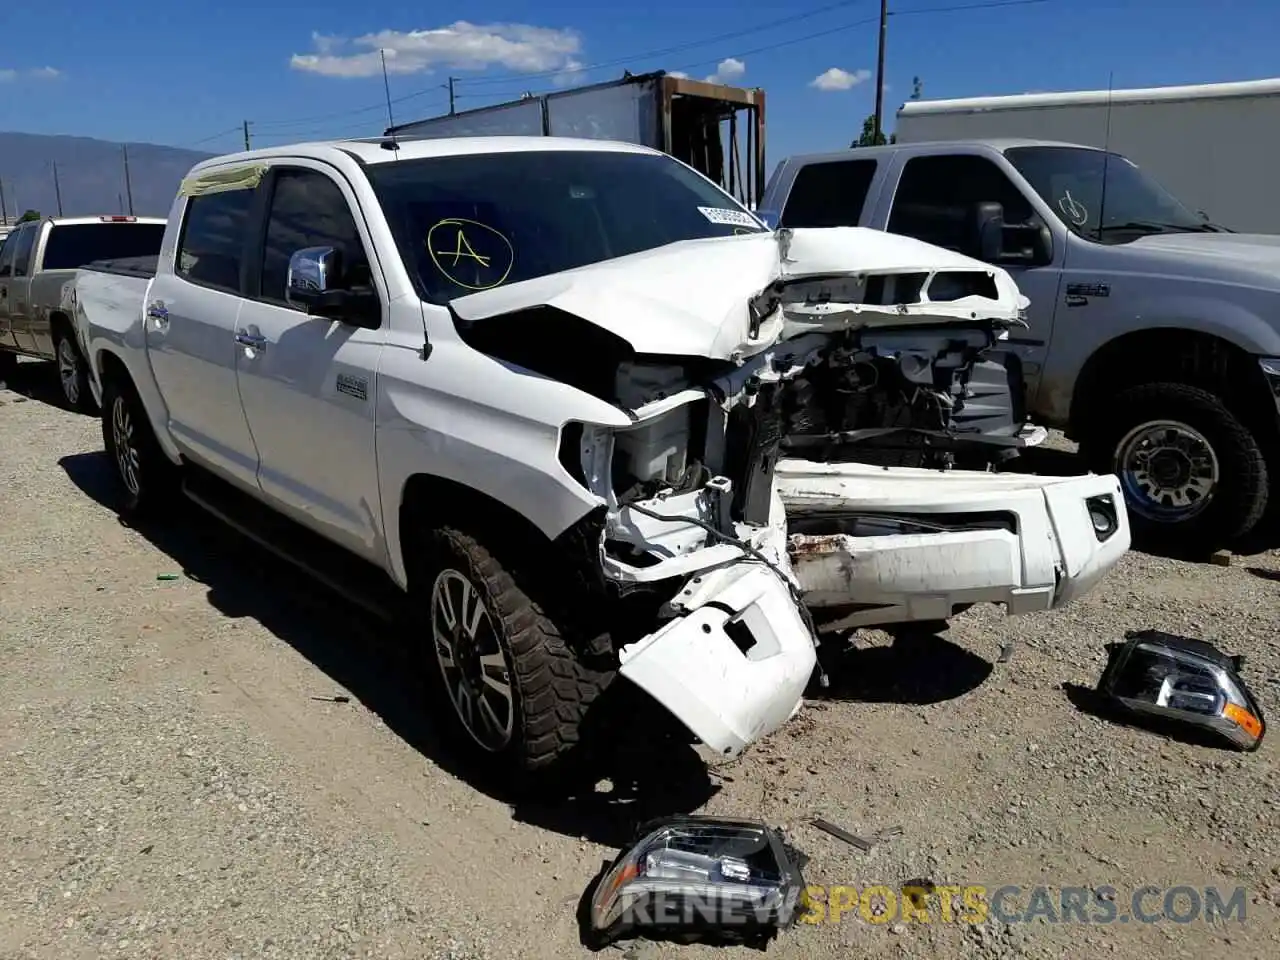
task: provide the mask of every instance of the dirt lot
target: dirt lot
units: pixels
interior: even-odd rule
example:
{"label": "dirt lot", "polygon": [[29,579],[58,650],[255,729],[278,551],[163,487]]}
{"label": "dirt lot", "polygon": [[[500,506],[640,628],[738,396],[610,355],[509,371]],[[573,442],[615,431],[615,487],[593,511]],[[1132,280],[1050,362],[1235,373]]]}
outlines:
{"label": "dirt lot", "polygon": [[[515,805],[496,788],[464,779],[434,736],[394,650],[354,612],[194,513],[162,529],[131,530],[118,521],[96,421],[45,403],[48,370],[24,363],[0,402],[0,876],[0,958],[235,957],[581,957],[577,913],[584,886],[646,815],[691,810],[767,818],[811,858],[804,873],[811,884],[895,887],[919,879],[960,886],[1086,887],[1127,916],[1133,891],[1144,886],[1245,889],[1245,921],[943,924],[932,904],[929,923],[867,923],[855,908],[838,922],[789,929],[769,949],[779,957],[1203,957],[1280,957],[1280,749],[1273,741],[1244,757],[1107,724],[1074,707],[1068,684],[1092,685],[1103,663],[1102,644],[1130,628],[1155,627],[1213,638],[1249,657],[1245,673],[1272,714],[1280,713],[1280,552],[1237,558],[1231,567],[1201,566],[1135,554],[1092,596],[1057,614],[1008,619],[994,609],[972,610],[941,637],[894,645],[874,635],[794,722],[736,763],[708,772],[691,748],[631,750],[598,791],[553,808]],[[863,836],[898,825],[903,833],[864,854],[808,825],[819,814]],[[740,948],[632,944],[629,957],[747,956]],[[1006,642],[1019,642],[1012,661],[996,662]]]}

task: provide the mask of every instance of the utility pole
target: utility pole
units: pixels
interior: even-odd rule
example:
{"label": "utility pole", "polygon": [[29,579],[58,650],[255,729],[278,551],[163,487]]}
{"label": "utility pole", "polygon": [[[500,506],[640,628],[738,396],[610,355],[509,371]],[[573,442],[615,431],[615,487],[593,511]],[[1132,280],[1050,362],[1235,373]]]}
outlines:
{"label": "utility pole", "polygon": [[243,128],[244,146],[246,151],[251,150],[251,145],[249,129],[250,123],[248,120],[243,120]]}
{"label": "utility pole", "polygon": [[886,37],[887,33],[888,9],[888,0],[880,0],[880,20],[878,48],[873,140],[873,145],[880,145],[882,136],[883,101]]}
{"label": "utility pole", "polygon": [[2,180],[0,180],[0,224],[7,225],[8,221],[7,209],[5,199],[4,189]]}
{"label": "utility pole", "polygon": [[134,213],[133,200],[131,186],[131,180],[128,155],[127,150],[127,145],[122,144],[122,150],[125,180],[126,192],[128,200],[128,213],[131,217]]}
{"label": "utility pole", "polygon": [[454,86],[455,82],[455,78],[451,76],[448,79],[447,87],[449,96],[449,114],[452,115],[456,114],[455,107],[455,90]]}
{"label": "utility pole", "polygon": [[52,161],[52,167],[58,213],[60,218],[63,214],[63,208],[56,161]]}

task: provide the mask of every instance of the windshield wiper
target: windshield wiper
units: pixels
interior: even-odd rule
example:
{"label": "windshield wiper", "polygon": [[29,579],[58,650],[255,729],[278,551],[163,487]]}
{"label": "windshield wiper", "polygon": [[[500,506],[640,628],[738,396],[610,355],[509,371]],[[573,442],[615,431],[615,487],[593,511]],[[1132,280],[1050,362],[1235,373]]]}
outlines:
{"label": "windshield wiper", "polygon": [[1208,224],[1178,224],[1165,222],[1141,220],[1132,220],[1117,224],[1105,224],[1098,228],[1099,231],[1127,231],[1151,233],[1180,232],[1215,232],[1215,228]]}

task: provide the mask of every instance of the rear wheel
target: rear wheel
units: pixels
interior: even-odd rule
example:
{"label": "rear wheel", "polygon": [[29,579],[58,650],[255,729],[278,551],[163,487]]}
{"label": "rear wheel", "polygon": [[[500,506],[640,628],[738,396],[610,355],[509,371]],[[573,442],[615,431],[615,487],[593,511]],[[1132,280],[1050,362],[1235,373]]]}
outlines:
{"label": "rear wheel", "polygon": [[124,513],[142,514],[160,507],[170,499],[177,484],[177,469],[160,448],[141,402],[131,384],[112,377],[103,385],[102,426],[104,446],[124,491]]}
{"label": "rear wheel", "polygon": [[415,600],[425,621],[426,665],[438,704],[467,754],[490,768],[525,779],[561,767],[577,745],[585,713],[611,679],[612,672],[589,668],[571,647],[559,627],[532,596],[534,589],[518,565],[499,558],[475,537],[456,528],[444,527],[434,533]]}
{"label": "rear wheel", "polygon": [[89,411],[93,405],[91,392],[89,387],[87,366],[74,338],[66,328],[60,325],[56,329],[54,337],[56,361],[64,400],[69,409],[77,411]]}
{"label": "rear wheel", "polygon": [[1137,544],[1172,546],[1203,552],[1225,546],[1249,532],[1264,514],[1268,500],[1268,475],[1264,457],[1255,438],[1213,393],[1184,384],[1158,383],[1130,388],[1115,396],[1107,406],[1108,412],[1081,444],[1092,470],[1118,474]]}

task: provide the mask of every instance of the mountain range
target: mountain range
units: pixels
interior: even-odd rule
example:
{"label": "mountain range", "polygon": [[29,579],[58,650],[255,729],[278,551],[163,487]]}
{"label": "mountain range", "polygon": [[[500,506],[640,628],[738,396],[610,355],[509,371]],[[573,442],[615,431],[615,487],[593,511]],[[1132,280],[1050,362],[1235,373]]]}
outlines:
{"label": "mountain range", "polygon": [[[64,216],[127,213],[129,204],[124,171],[124,146],[127,150],[134,214],[166,217],[180,181],[193,165],[211,154],[175,147],[142,143],[119,143],[83,137],[0,132],[0,178],[5,212],[11,220],[31,208],[44,215],[58,215],[58,191]],[[54,168],[56,163],[58,189],[55,191]]]}

